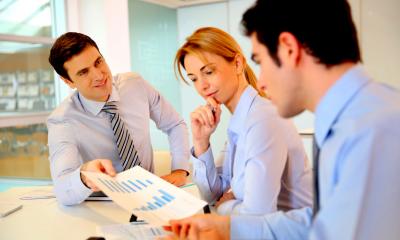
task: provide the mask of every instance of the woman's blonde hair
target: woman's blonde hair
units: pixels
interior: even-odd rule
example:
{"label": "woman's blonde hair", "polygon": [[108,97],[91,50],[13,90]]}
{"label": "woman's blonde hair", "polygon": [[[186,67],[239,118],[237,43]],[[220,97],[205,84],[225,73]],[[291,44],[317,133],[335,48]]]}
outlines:
{"label": "woman's blonde hair", "polygon": [[193,54],[200,58],[206,64],[206,60],[202,53],[203,52],[219,55],[229,62],[233,62],[237,54],[243,57],[244,72],[247,82],[257,90],[259,95],[265,97],[265,93],[257,89],[257,79],[253,71],[247,63],[240,47],[236,41],[227,33],[217,28],[211,27],[205,27],[197,30],[190,36],[186,38],[186,43],[177,51],[174,62],[175,70],[175,74],[177,78],[181,78],[186,84],[187,82],[182,73],[182,68],[185,69],[184,62],[186,55]]}

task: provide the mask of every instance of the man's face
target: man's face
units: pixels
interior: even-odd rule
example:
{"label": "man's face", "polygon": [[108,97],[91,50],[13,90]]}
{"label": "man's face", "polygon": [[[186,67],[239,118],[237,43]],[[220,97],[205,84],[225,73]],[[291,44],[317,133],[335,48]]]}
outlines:
{"label": "man's face", "polygon": [[[251,39],[253,50],[252,60],[260,65],[260,74],[257,85],[259,89],[266,92],[268,96],[277,107],[279,114],[283,117],[292,117],[304,111],[303,103],[304,99],[301,99],[301,88],[299,74],[293,66],[293,64],[288,64],[288,57],[280,57],[281,62],[281,66],[279,66],[275,63],[270,55],[266,46],[258,41],[256,33],[251,34]],[[289,50],[282,48],[278,50],[278,56],[280,55],[279,51]],[[288,56],[288,54],[281,54],[281,55]]]}
{"label": "man's face", "polygon": [[88,46],[79,54],[74,56],[63,64],[71,81],[64,78],[63,79],[71,88],[75,88],[86,98],[94,101],[105,102],[111,93],[112,85],[112,77],[110,69],[104,59],[96,48],[92,46]]}

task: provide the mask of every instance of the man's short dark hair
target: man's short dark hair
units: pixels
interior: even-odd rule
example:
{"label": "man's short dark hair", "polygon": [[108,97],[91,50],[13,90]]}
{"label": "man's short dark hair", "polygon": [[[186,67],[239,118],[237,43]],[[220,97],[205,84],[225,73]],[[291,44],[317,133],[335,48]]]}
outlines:
{"label": "man's short dark hair", "polygon": [[350,6],[346,0],[258,0],[252,7],[245,12],[242,19],[242,24],[245,33],[248,37],[253,33],[257,34],[258,41],[266,46],[270,55],[278,66],[280,66],[280,60],[277,55],[278,39],[279,35],[283,32],[289,32],[294,35],[307,52],[318,60],[318,62],[329,67],[335,65],[346,62],[352,62],[356,63],[361,61],[361,57],[356,29],[352,18]]}
{"label": "man's short dark hair", "polygon": [[71,80],[65,68],[64,67],[64,63],[69,60],[74,56],[82,52],[86,47],[91,46],[95,47],[100,53],[98,46],[89,36],[80,33],[74,32],[67,32],[59,37],[55,42],[52,47],[50,51],[49,60],[50,63],[53,67],[56,72],[61,76],[69,80]]}

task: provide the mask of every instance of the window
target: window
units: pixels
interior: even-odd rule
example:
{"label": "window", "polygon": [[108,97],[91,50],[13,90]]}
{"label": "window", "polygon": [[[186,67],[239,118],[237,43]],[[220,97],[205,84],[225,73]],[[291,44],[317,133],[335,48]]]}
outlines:
{"label": "window", "polygon": [[51,28],[52,24],[51,8],[51,4],[50,0],[38,0],[34,1],[26,0],[4,0],[0,2],[0,111],[3,113],[21,113],[45,111],[49,111],[55,107],[55,96],[54,75],[50,65],[47,60],[50,47],[53,40],[51,36],[52,32]]}
{"label": "window", "polygon": [[46,111],[52,110],[55,106],[55,90],[53,72],[47,60],[49,50],[49,46],[45,44],[35,43],[23,43],[7,41],[0,41],[0,110],[5,113],[20,113]]}
{"label": "window", "polygon": [[0,170],[0,176],[36,178],[49,178],[47,139],[47,130],[44,122],[49,113],[55,108],[58,103],[57,85],[54,72],[48,61],[49,52],[55,36],[65,28],[64,1],[50,0],[0,0],[0,7]]}

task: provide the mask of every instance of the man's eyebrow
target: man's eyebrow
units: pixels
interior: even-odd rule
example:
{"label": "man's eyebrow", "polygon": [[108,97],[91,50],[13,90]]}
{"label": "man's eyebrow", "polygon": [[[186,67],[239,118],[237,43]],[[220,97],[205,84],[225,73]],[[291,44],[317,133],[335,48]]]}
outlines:
{"label": "man's eyebrow", "polygon": [[75,74],[78,75],[79,75],[85,72],[86,71],[88,71],[88,68],[84,68],[80,70]]}
{"label": "man's eyebrow", "polygon": [[[78,75],[79,75],[85,72],[86,70],[87,72],[89,68],[84,68],[80,70],[75,74]],[[104,57],[100,56],[97,58],[96,59],[94,62],[95,63]]]}

